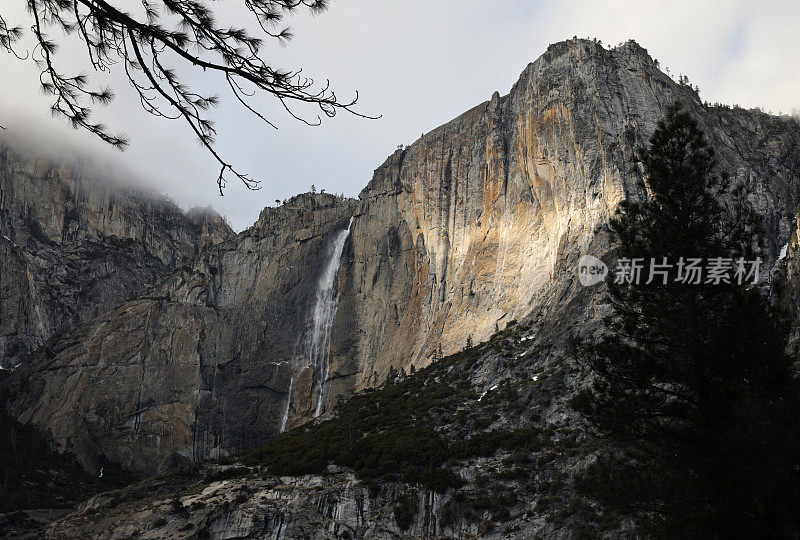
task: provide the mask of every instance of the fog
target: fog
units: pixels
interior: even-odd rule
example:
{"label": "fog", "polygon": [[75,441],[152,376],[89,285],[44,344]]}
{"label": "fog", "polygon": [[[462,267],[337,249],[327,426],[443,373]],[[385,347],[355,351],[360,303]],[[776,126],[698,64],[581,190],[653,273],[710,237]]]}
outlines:
{"label": "fog", "polygon": [[[323,80],[328,77],[341,100],[359,91],[358,111],[383,117],[371,121],[342,113],[312,128],[293,120],[273,100],[261,99],[256,103],[280,129],[274,130],[243,110],[217,79],[206,73],[189,71],[189,82],[205,92],[219,91],[223,105],[211,113],[219,129],[218,148],[225,158],[263,182],[261,191],[252,192],[232,181],[221,198],[215,183],[218,165],[200,146],[186,123],[155,118],[145,113],[120,72],[107,77],[92,73],[95,81],[113,83],[118,97],[110,106],[97,108],[97,117],[116,131],[126,132],[132,146],[122,154],[48,116],[49,100],[38,91],[38,73],[34,64],[0,52],[0,121],[10,134],[21,130],[44,146],[57,146],[62,139],[73,149],[79,149],[168,195],[184,207],[209,204],[228,217],[237,231],[253,223],[261,208],[314,186],[353,197],[369,182],[373,171],[400,144],[406,144],[486,99],[496,90],[505,95],[526,65],[543,53],[549,43],[573,37],[595,37],[610,45],[634,38],[676,76],[687,73],[705,100],[788,113],[800,105],[800,56],[795,55],[800,3],[792,0],[732,1],[724,3],[700,0],[591,2],[587,1],[431,0],[338,0],[321,16],[298,15],[291,21],[296,38],[286,47],[267,47],[264,53],[280,67],[303,67],[305,73]],[[86,52],[68,43],[56,57],[66,73],[87,71]],[[30,26],[24,0],[3,0],[1,11],[8,22]],[[229,10],[234,1],[212,5],[236,21],[241,14]],[[136,4],[135,0],[118,0],[117,5]]]}
{"label": "fog", "polygon": [[[33,115],[20,114],[12,111],[3,113],[0,134],[0,143],[7,145],[19,155],[27,159],[45,160],[72,169],[79,170],[81,174],[87,175],[94,179],[122,183],[141,191],[154,195],[167,194],[147,178],[143,177],[133,164],[124,159],[124,154],[120,152],[108,152],[108,148],[91,140],[83,140],[75,135],[75,131],[54,130],[53,125],[40,119]],[[189,207],[185,204],[180,204],[186,211]]]}

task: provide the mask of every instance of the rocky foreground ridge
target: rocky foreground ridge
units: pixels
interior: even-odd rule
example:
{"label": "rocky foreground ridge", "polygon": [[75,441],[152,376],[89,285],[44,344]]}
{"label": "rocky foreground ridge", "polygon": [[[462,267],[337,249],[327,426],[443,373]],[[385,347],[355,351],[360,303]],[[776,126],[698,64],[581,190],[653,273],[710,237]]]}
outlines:
{"label": "rocky foreground ridge", "polygon": [[[435,426],[435,448],[496,430],[518,432],[513,448],[503,436],[479,452],[461,449],[451,471],[468,483],[463,489],[446,483],[422,489],[380,477],[378,503],[368,503],[370,487],[349,476],[356,465],[344,462],[338,476],[316,479],[296,475],[284,480],[269,474],[269,458],[227,466],[240,469],[235,482],[215,484],[214,471],[190,472],[190,479],[116,511],[101,498],[49,529],[74,531],[74,537],[90,537],[117,528],[136,513],[163,509],[164,517],[139,529],[138,534],[226,537],[295,537],[293,529],[317,538],[412,534],[422,536],[491,534],[505,536],[574,532],[575,524],[554,509],[572,504],[568,476],[580,462],[580,445],[565,403],[579,377],[562,353],[568,331],[590,332],[604,309],[600,289],[581,288],[574,275],[581,253],[605,254],[604,226],[622,199],[644,197],[635,150],[647,141],[668,104],[678,100],[700,121],[723,169],[754,188],[752,203],[764,218],[768,232],[761,250],[769,270],[795,230],[796,191],[800,177],[800,125],[794,120],[736,108],[704,105],[693,88],[673,82],[634,41],[610,50],[586,39],[556,43],[526,69],[508,95],[491,99],[391,155],[356,200],[306,193],[277,208],[266,208],[252,228],[196,254],[143,293],[88,318],[77,320],[28,358],[4,385],[7,406],[14,416],[47,434],[59,450],[73,452],[88,470],[96,470],[101,457],[142,472],[164,471],[264,445],[282,431],[314,420],[321,391],[324,415],[308,433],[317,439],[345,418],[336,400],[357,393],[383,403],[378,387],[398,370],[416,371],[451,353],[447,374],[411,376],[407,395],[425,395],[432,388],[454,389],[444,397],[400,401],[413,434],[424,426]],[[311,312],[334,240],[347,230],[334,283],[337,305],[330,327],[329,358],[324,372],[309,367],[307,355]],[[379,427],[356,424],[353,432],[378,436]],[[277,510],[257,511],[259,501],[279,501]],[[462,359],[464,346],[494,337]],[[206,491],[202,512],[188,499]],[[405,506],[412,492],[420,500],[396,513],[385,509]],[[517,467],[519,477],[503,478],[500,471]],[[240,484],[250,490],[238,501]]]}

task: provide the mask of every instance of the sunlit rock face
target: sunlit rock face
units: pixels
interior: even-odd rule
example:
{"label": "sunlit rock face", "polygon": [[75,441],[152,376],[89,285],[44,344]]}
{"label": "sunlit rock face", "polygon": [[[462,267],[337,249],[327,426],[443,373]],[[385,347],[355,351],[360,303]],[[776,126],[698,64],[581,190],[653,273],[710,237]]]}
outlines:
{"label": "sunlit rock face", "polygon": [[112,309],[149,287],[206,248],[234,236],[233,232],[219,215],[209,210],[195,209],[186,214],[167,199],[104,177],[88,163],[77,158],[54,159],[37,157],[37,151],[3,138],[0,142],[0,366],[13,367],[58,331],[80,324]]}
{"label": "sunlit rock face", "polygon": [[610,51],[589,40],[573,40],[552,45],[545,54],[528,66],[507,96],[492,98],[391,155],[362,192],[353,227],[353,257],[346,260],[344,292],[335,327],[332,354],[337,392],[344,393],[383,382],[390,366],[406,368],[428,364],[440,348],[445,355],[463,348],[468,340],[479,343],[512,320],[537,313],[547,302],[567,305],[580,286],[574,278],[577,257],[591,248],[599,255],[606,249],[595,233],[606,224],[623,198],[644,196],[636,150],[646,144],[668,105],[678,99],[699,120],[716,152],[721,166],[737,181],[749,183],[755,192],[751,200],[767,221],[764,257],[770,262],[791,230],[799,158],[797,121],[737,108],[703,106],[692,87],[676,84],[639,45],[631,41]]}
{"label": "sunlit rock face", "polygon": [[[355,201],[322,194],[301,194],[278,208],[265,208],[255,225],[235,238],[210,245],[147,292],[59,336],[8,381],[10,411],[49,434],[60,448],[74,451],[88,468],[96,467],[100,455],[136,470],[155,471],[184,458],[193,460],[246,450],[331,408],[338,398],[384,381],[390,367],[411,369],[486,338],[515,319],[548,319],[550,328],[581,333],[596,323],[600,289],[581,288],[574,271],[581,253],[603,256],[609,250],[603,229],[622,199],[645,197],[635,149],[646,143],[669,104],[679,98],[702,124],[724,170],[753,188],[752,202],[765,218],[764,259],[769,266],[793,231],[800,162],[800,129],[796,121],[736,108],[702,106],[695,91],[671,81],[641,47],[631,42],[610,51],[591,41],[574,40],[553,45],[526,69],[507,97],[497,95],[389,157]],[[329,363],[321,371],[307,351],[320,278],[331,257],[331,247],[351,223],[332,282],[337,307],[330,328]]]}

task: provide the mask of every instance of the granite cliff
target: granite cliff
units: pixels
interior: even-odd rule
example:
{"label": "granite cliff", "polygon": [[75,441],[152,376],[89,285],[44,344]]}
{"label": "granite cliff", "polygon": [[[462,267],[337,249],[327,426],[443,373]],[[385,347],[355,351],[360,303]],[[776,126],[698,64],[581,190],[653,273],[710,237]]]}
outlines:
{"label": "granite cliff", "polygon": [[[440,357],[484,341],[516,319],[535,329],[524,349],[548,342],[548,349],[535,357],[538,370],[559,368],[558,348],[566,329],[588,331],[602,308],[595,291],[579,287],[574,270],[580,253],[606,253],[604,226],[622,198],[644,196],[635,150],[647,141],[668,104],[680,100],[699,121],[717,152],[721,167],[755,189],[752,203],[768,224],[762,255],[770,265],[795,229],[795,193],[800,175],[800,125],[794,120],[736,108],[704,105],[693,88],[673,82],[634,41],[610,50],[586,39],[557,43],[525,70],[508,95],[491,99],[391,155],[355,201],[318,194],[300,195],[279,208],[266,208],[252,228],[221,243],[190,249],[195,257],[178,267],[179,250],[159,252],[175,268],[155,285],[124,303],[104,306],[96,318],[73,318],[68,328],[34,353],[5,384],[8,408],[18,418],[48,434],[59,449],[72,451],[90,471],[101,456],[138,471],[157,471],[177,464],[248,450],[331,409],[339,398],[383,383],[393,369],[419,369]],[[334,253],[338,260],[329,291],[337,306],[326,329],[331,341],[322,367],[312,362],[308,352],[323,273]],[[508,369],[506,360],[494,358],[494,368],[470,374],[470,385],[488,391]],[[564,419],[557,406],[541,413],[550,420]],[[40,345],[53,329],[28,346]],[[63,218],[53,230],[64,231]]]}
{"label": "granite cliff", "polygon": [[[678,100],[699,120],[717,154],[721,169],[753,188],[752,203],[763,217],[767,228],[763,256],[769,266],[793,232],[800,157],[797,121],[734,107],[704,105],[692,87],[675,83],[639,45],[632,41],[610,50],[588,40],[573,40],[552,45],[545,54],[529,65],[506,97],[497,95],[390,156],[361,193],[352,228],[352,256],[344,259],[342,298],[336,324],[345,331],[334,335],[331,352],[334,390],[330,399],[381,383],[390,370],[425,366],[434,358],[461,350],[467,342],[480,343],[512,321],[542,314],[546,306],[565,307],[577,294],[575,271],[580,253],[604,254],[602,230],[621,199],[644,196],[636,155],[637,148],[646,144],[668,104]],[[593,320],[591,306],[586,319]]]}
{"label": "granite cliff", "polygon": [[64,450],[72,451],[88,469],[96,471],[100,455],[133,470],[151,472],[185,460],[197,460],[251,448],[279,432],[288,406],[288,392],[291,385],[297,394],[291,406],[294,418],[314,417],[319,374],[302,359],[310,311],[332,234],[346,228],[354,209],[354,201],[324,194],[296,196],[279,208],[264,208],[258,221],[249,229],[226,242],[209,247],[141,295],[50,341],[13,374],[9,391],[18,392],[11,409],[23,422],[39,426]]}
{"label": "granite cliff", "polygon": [[153,285],[175,268],[189,261],[199,252],[235,235],[222,218],[210,210],[194,209],[186,213],[166,199],[99,175],[86,159],[47,157],[17,141],[1,140],[0,145],[0,367],[13,367],[58,332],[81,324],[120,305]]}

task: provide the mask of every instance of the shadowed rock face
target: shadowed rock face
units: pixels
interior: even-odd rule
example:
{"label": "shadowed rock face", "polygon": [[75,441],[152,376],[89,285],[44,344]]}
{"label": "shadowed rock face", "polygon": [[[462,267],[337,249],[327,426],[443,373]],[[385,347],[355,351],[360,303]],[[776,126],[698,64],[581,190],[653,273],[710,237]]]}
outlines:
{"label": "shadowed rock face", "polygon": [[265,208],[255,225],[234,239],[202,251],[191,264],[180,268],[144,295],[56,339],[39,351],[33,361],[15,372],[8,388],[21,390],[11,409],[22,421],[40,426],[65,450],[73,451],[87,468],[94,469],[101,454],[136,471],[152,471],[184,459],[196,460],[251,448],[278,432],[287,401],[287,392],[292,374],[298,372],[297,388],[306,390],[294,398],[292,423],[313,417],[318,382],[303,373],[302,343],[317,282],[330,238],[348,224],[356,201],[322,194],[296,196],[279,208]]}
{"label": "shadowed rock face", "polygon": [[752,202],[767,220],[764,256],[770,263],[793,231],[794,195],[800,173],[800,128],[795,121],[739,109],[703,106],[695,92],[663,75],[643,48],[631,42],[610,51],[583,39],[556,44],[527,68],[508,96],[493,98],[389,157],[356,201],[325,195],[299,195],[280,208],[266,208],[255,225],[231,241],[211,246],[146,294],[54,340],[5,385],[16,393],[9,401],[14,415],[47,431],[62,448],[73,450],[90,469],[101,454],[132,469],[153,471],[181,456],[194,460],[253,447],[278,432],[289,401],[288,427],[313,418],[320,380],[301,357],[317,283],[332,239],[354,218],[336,279],[339,303],[333,322],[325,410],[341,396],[382,382],[390,369],[428,364],[439,347],[444,355],[481,341],[514,319],[548,317],[551,329],[584,331],[595,319],[592,292],[579,286],[574,270],[580,253],[605,254],[604,226],[623,197],[644,197],[634,150],[646,142],[669,104],[679,98],[700,122],[717,153],[721,167],[756,189]]}
{"label": "shadowed rock face", "polygon": [[98,177],[87,164],[31,157],[36,152],[19,150],[10,142],[0,140],[0,366],[10,367],[18,363],[58,331],[83,323],[114,308],[149,287],[207,247],[233,237],[234,233],[219,215],[209,210],[195,209],[186,214],[166,199]]}

